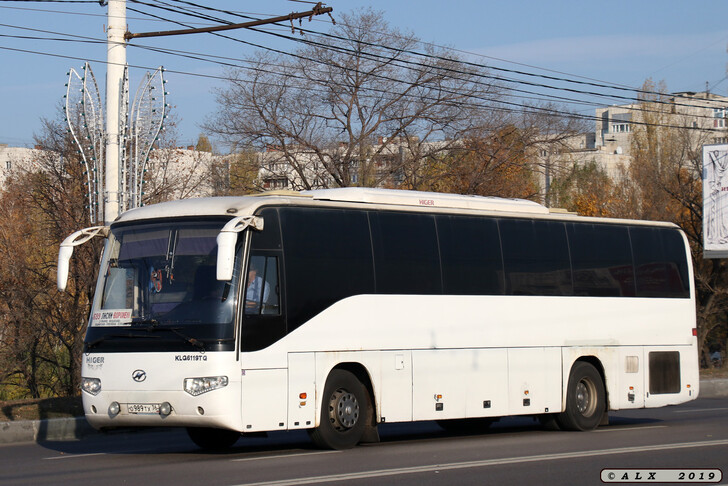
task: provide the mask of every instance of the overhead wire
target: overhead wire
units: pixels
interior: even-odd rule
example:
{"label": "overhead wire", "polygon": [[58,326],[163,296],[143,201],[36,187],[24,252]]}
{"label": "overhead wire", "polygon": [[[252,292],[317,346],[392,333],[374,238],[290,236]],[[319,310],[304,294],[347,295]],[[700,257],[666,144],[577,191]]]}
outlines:
{"label": "overhead wire", "polygon": [[[547,107],[528,105],[504,101],[500,99],[495,99],[469,95],[468,99],[477,99],[497,104],[488,106],[489,110],[493,111],[525,115],[536,114],[589,121],[595,121],[599,119],[593,116],[576,114],[572,112],[566,112]],[[216,62],[230,67],[238,67],[265,72],[271,74],[303,79],[288,72],[284,73],[269,71],[226,63]],[[167,72],[184,75],[199,76],[208,78],[229,80],[229,77],[207,75],[171,70],[166,70]],[[44,53],[36,51],[24,50],[0,47],[2,49],[41,54],[82,60],[82,58]],[[681,126],[657,123],[633,122],[633,124],[677,128],[693,128]],[[163,53],[181,55],[168,50],[143,46],[146,48]],[[443,104],[466,106],[467,102],[459,101],[448,101]],[[387,91],[368,87],[363,90],[388,94],[392,94]],[[148,67],[131,65],[132,68],[153,69]],[[419,96],[425,100],[440,101],[433,98]],[[326,92],[320,89],[312,89],[310,87],[306,90]],[[100,40],[89,41],[99,44],[104,42]],[[402,96],[415,96],[407,93],[401,93]],[[393,78],[386,78],[391,81],[400,81]],[[504,105],[516,107],[510,108],[496,105]],[[215,62],[202,58],[197,59],[211,62]],[[312,81],[325,82],[321,79]],[[184,57],[195,57],[186,55]]]}
{"label": "overhead wire", "polygon": [[[638,98],[590,92],[578,90],[531,83],[494,76],[483,75],[482,73],[467,73],[457,70],[450,70],[461,75],[467,75],[484,76],[498,81],[513,82],[524,84],[531,84],[535,86],[542,86],[553,89],[562,89],[578,94],[587,94],[612,99],[617,98],[640,103],[644,100]],[[547,97],[551,101],[555,100],[559,102],[571,104],[590,104],[594,106],[604,106],[602,104],[560,96],[524,90],[508,86],[509,91]],[[449,62],[461,62],[454,59],[420,53],[414,51],[398,49],[378,44],[357,40],[357,42],[377,48],[381,48],[398,51],[418,56],[434,58]],[[250,30],[274,35],[298,42],[317,45],[321,47],[351,51],[339,46],[323,45],[306,40],[269,32],[258,28],[251,28]],[[676,102],[675,98],[680,96],[673,95],[672,100],[668,101],[657,98],[649,101],[659,104],[673,106],[682,106],[703,109],[707,106]],[[224,13],[250,19],[256,18],[240,15],[234,12],[199,5],[187,0],[171,0],[177,3],[190,5],[207,10]],[[297,27],[299,31],[335,38],[344,41],[352,40],[329,34],[324,34]],[[644,112],[644,107],[622,106],[629,111],[640,110]],[[665,94],[646,90],[639,90],[643,93],[663,96]],[[230,21],[215,17],[206,17],[212,20],[223,23]],[[166,7],[153,6],[170,11],[175,11],[169,8],[169,4],[164,2],[157,2],[166,5]],[[384,58],[375,54],[359,52],[356,54],[364,54]],[[198,18],[201,14],[194,12],[189,14]],[[475,65],[480,68],[489,69],[489,66]],[[420,67],[429,67],[419,63],[413,63]],[[400,62],[411,63],[408,61],[395,60],[395,63]],[[138,3],[146,3],[139,0],[132,0]],[[698,119],[704,115],[696,115]],[[179,12],[185,14],[187,12]]]}
{"label": "overhead wire", "polygon": [[[517,88],[509,87],[511,91],[523,93],[529,95],[541,96],[564,103],[599,106],[600,104],[583,100],[564,97],[524,90],[520,90]],[[227,10],[218,9],[197,4],[193,2],[181,0],[172,0],[177,3],[181,3],[205,10],[219,12],[237,16],[243,18],[254,19],[256,18]],[[181,13],[214,22],[223,22],[230,23],[229,21],[207,15],[192,13],[186,11]],[[172,12],[180,13],[178,10],[170,8],[168,3],[158,2],[168,6],[164,7],[137,0],[132,0],[133,2],[153,7],[160,8]],[[311,34],[336,38],[340,40],[347,40],[339,36],[335,36],[306,29],[299,28],[297,29]],[[602,93],[585,92],[580,90],[570,90],[575,94],[587,94],[604,97],[610,100],[613,96]],[[146,16],[155,17],[155,20],[161,21],[170,22],[170,19],[158,17],[151,14],[133,9],[130,9]],[[517,83],[520,81],[506,78],[490,77],[494,80]],[[406,50],[407,53],[418,56],[433,57],[429,55],[410,50]],[[376,45],[369,43],[373,47],[395,50],[397,49],[390,46]],[[474,66],[487,69],[492,69],[495,67],[469,63]],[[271,50],[265,46],[247,43],[255,47]],[[451,62],[454,60],[450,58],[444,58],[440,56],[433,56]],[[288,36],[284,36],[284,38],[300,41],[299,39]],[[631,101],[641,101],[634,98],[621,98]],[[271,33],[260,29],[250,29],[265,33]],[[543,85],[543,87],[555,89],[561,89],[549,86]],[[455,71],[456,74],[472,74]],[[698,106],[692,105],[693,107],[704,108],[704,106]],[[179,22],[174,22],[180,25],[188,26]],[[673,102],[662,102],[669,104],[677,104]],[[241,42],[240,39],[230,38],[234,40]],[[456,62],[464,63],[460,59]],[[284,52],[282,53],[290,55],[290,53]],[[532,73],[525,73],[540,76]],[[274,51],[280,53],[282,51]]]}
{"label": "overhead wire", "polygon": [[[549,80],[610,89],[654,96],[662,96],[664,93],[638,88],[633,88],[593,81],[583,81],[534,73],[475,63],[463,60],[456,61],[464,65],[481,69],[487,69],[505,72],[532,77],[537,77]],[[576,93],[580,93],[638,102],[643,101],[638,98],[604,94],[558,87],[536,83],[532,84],[521,80],[502,78],[507,81],[552,89],[564,90]],[[452,58],[419,52],[409,49],[399,49],[394,47],[376,44],[357,39],[358,43],[372,47],[388,49],[397,52],[401,52],[420,57],[431,58],[448,62],[453,62]],[[194,6],[201,9],[218,12],[250,19],[255,17],[240,15],[235,12],[201,5],[187,0],[171,0],[174,2]],[[335,39],[342,41],[352,40],[333,34],[314,31],[300,27],[295,28],[302,32]],[[306,41],[285,35],[286,39],[302,42]],[[251,30],[268,33],[272,33],[256,28],[249,29]],[[216,19],[221,22],[228,22],[222,19]],[[684,97],[678,94],[673,96]],[[279,36],[279,34],[271,34]]]}
{"label": "overhead wire", "polygon": [[[158,8],[167,11],[179,13],[199,18],[203,18],[222,23],[231,23],[230,21],[194,12],[190,12],[186,9],[178,10],[171,7],[169,3],[158,1],[156,5],[140,0],[130,0],[136,3]],[[512,87],[508,87],[510,91],[518,92],[533,95],[543,96],[560,102],[585,104],[590,102],[582,100],[576,100],[549,94],[537,93]],[[258,20],[257,18],[239,14],[229,11],[202,6],[186,0],[171,0],[177,3],[194,6],[202,9],[230,14],[245,18]],[[298,42],[311,43],[310,41],[300,39],[289,36],[284,36],[256,28],[250,28],[250,30],[274,35]],[[266,46],[257,46],[263,49],[294,57],[302,58],[295,54],[270,48]],[[254,45],[252,43],[228,36],[217,34],[228,39],[250,45]],[[672,102],[668,102],[657,99],[657,103],[668,105],[679,105],[690,106],[690,105]],[[323,47],[336,49],[340,51],[345,49],[338,46],[324,45]],[[490,78],[496,80],[512,81],[505,78],[491,77]],[[602,94],[596,94],[608,99],[613,98],[613,96]],[[146,12],[135,10],[140,13],[147,15],[153,15]],[[624,107],[628,110],[636,110],[636,107]],[[629,101],[641,101],[635,98],[628,98]],[[186,25],[183,23],[169,20],[179,25]],[[386,49],[393,49],[389,47],[380,45],[376,47],[382,47]],[[695,108],[706,108],[703,106],[691,105]],[[580,93],[580,90],[570,90],[575,93]],[[296,29],[306,32],[308,30],[299,28]],[[422,67],[427,67],[419,63],[415,63]],[[471,74],[469,73],[459,72],[459,74]],[[369,53],[356,53],[368,55]],[[455,61],[451,59],[445,58],[449,61]],[[376,56],[381,58],[384,56]]]}
{"label": "overhead wire", "polygon": [[[545,109],[542,107],[536,107],[525,105],[505,102],[508,105],[517,106],[520,111],[509,109],[506,111],[515,112],[519,112],[523,113],[524,108],[531,110],[536,110],[540,112],[549,112],[554,116],[564,116],[574,118],[589,120],[599,119],[596,117],[582,115],[550,109]],[[140,47],[154,50],[170,54],[181,55],[178,53],[176,54],[170,50],[159,49],[140,46]],[[272,49],[261,46],[237,39],[233,38],[233,40],[270,50]],[[208,16],[198,16],[200,18],[218,22],[222,19],[215,19]],[[168,72],[175,72],[179,74],[183,74],[200,75],[197,73],[186,73],[179,71],[174,71],[168,70]],[[498,103],[503,103],[503,100],[483,99],[481,100]],[[228,79],[225,77],[202,75],[205,77],[217,79]],[[588,103],[581,100],[567,100],[569,102]],[[290,55],[292,54],[284,51],[273,50],[275,52]],[[232,65],[228,63],[228,67],[246,67],[244,66]],[[146,12],[138,12],[147,16],[153,15]],[[135,3],[141,3],[147,5],[151,5],[145,2],[141,2],[137,0]],[[25,50],[26,52],[34,52],[40,54],[44,54],[39,52]],[[159,20],[170,21],[169,19],[158,18]],[[389,81],[401,81],[390,78]],[[60,56],[64,57],[75,58],[72,56]],[[200,60],[206,60],[202,58],[198,57],[196,58]],[[451,61],[453,61],[450,58],[442,58]],[[377,46],[379,47],[388,48],[388,46]],[[182,25],[186,25],[178,22],[174,22]],[[102,41],[92,41],[95,42],[104,42]],[[183,2],[187,4],[192,2]],[[216,61],[211,61],[207,60],[208,62],[214,62]],[[468,74],[462,72],[459,74]],[[10,50],[17,50],[15,49],[7,49]],[[24,51],[22,50],[16,49],[19,51]],[[222,36],[228,38],[228,37],[229,36]]]}
{"label": "overhead wire", "polygon": [[[525,115],[541,115],[584,120],[587,121],[597,121],[598,117],[586,115],[581,115],[545,107],[524,105],[510,102],[505,102],[500,100],[484,99],[482,101],[490,101],[502,105],[513,106],[516,108],[512,108],[501,106],[489,106],[488,109],[492,111]],[[10,48],[4,46],[0,46],[1,50],[29,53],[48,56],[85,61],[89,59],[76,56],[72,56],[25,49]],[[165,69],[165,72],[176,74],[193,76],[211,79],[223,80],[230,81],[229,76],[220,76],[188,72],[169,69]],[[667,124],[661,123],[631,122],[636,125],[684,129],[696,129],[693,127]],[[137,65],[129,65],[130,68],[152,70],[157,68],[147,66]],[[385,90],[378,90],[374,88],[365,88],[366,90],[388,94],[392,94]],[[103,64],[111,64],[106,61],[96,59],[89,61]],[[465,103],[458,101],[456,102],[449,102],[451,105],[460,106]],[[312,89],[307,86],[306,91],[324,91],[320,89]],[[284,75],[288,77],[293,77],[288,73],[274,73],[272,74]],[[716,131],[711,129],[702,129],[709,131]],[[391,81],[398,81],[393,78],[390,78]]]}

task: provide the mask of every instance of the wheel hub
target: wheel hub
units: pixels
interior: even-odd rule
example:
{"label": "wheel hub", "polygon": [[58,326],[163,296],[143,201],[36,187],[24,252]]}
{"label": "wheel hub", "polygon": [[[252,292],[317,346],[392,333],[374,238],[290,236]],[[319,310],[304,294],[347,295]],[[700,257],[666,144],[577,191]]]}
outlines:
{"label": "wheel hub", "polygon": [[595,395],[595,388],[594,384],[587,380],[582,380],[577,385],[575,390],[576,406],[579,413],[586,417],[593,415],[596,408],[596,403],[593,398]]}
{"label": "wheel hub", "polygon": [[334,392],[331,398],[329,410],[329,415],[331,422],[337,430],[348,430],[355,426],[358,421],[360,409],[356,396],[344,389],[339,389]]}

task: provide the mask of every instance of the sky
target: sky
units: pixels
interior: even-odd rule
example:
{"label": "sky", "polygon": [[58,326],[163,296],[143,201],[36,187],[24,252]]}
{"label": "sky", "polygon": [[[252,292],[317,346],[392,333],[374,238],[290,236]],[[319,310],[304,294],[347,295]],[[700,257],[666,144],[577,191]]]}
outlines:
{"label": "sky", "polygon": [[[506,2],[478,0],[448,2],[425,0],[329,0],[326,5],[334,8],[333,19],[364,7],[382,11],[390,26],[447,49],[466,60],[494,68],[515,70],[537,75],[519,78],[544,84],[553,83],[540,75],[612,86],[639,88],[647,78],[664,82],[669,92],[704,91],[707,85],[711,92],[728,96],[726,69],[728,62],[728,3],[723,0],[653,0],[573,1],[513,0]],[[58,120],[70,67],[80,71],[88,59],[103,92],[105,75],[106,8],[94,2],[0,0],[0,144],[33,147],[34,136],[41,133],[43,119]],[[178,121],[175,136],[179,146],[194,144],[203,131],[201,124],[212,117],[217,109],[214,91],[225,87],[223,67],[216,64],[128,46],[131,97],[146,71],[165,66],[169,101]],[[182,36],[139,39],[136,44],[241,59],[255,57],[258,49],[242,43],[217,38],[207,33]],[[198,26],[210,24],[155,8],[159,0],[128,0],[127,21],[129,32],[142,32],[178,29],[178,25],[168,22],[176,19]],[[196,0],[196,4],[262,18],[309,10],[311,3],[276,0],[255,3],[245,0]],[[610,96],[615,93],[632,98],[636,93],[564,82],[558,85],[604,94],[600,96],[546,89],[548,93],[593,103],[570,108],[594,115],[595,104],[621,104],[625,101]],[[238,39],[263,47],[292,52],[301,44],[245,29],[228,33]],[[329,31],[332,21],[323,15],[303,26],[318,31]],[[290,29],[269,27],[273,31],[290,34]],[[162,3],[181,5],[180,0],[166,0]],[[72,35],[99,42],[80,42]]]}

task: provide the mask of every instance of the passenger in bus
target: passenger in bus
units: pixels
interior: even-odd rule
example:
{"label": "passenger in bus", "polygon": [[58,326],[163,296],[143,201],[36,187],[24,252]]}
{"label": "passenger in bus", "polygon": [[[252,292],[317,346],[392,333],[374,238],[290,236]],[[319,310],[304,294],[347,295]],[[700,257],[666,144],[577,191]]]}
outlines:
{"label": "passenger in bus", "polygon": [[[261,304],[265,306],[269,300],[270,292],[270,285],[261,278],[258,274],[258,270],[252,263],[248,272],[246,295],[246,314],[256,314],[260,313],[260,308]],[[261,303],[261,292],[263,298]]]}

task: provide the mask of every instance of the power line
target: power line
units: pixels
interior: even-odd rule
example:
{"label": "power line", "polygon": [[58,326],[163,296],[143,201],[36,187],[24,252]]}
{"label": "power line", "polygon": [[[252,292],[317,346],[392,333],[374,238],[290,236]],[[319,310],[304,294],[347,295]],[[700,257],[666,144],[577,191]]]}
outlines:
{"label": "power line", "polygon": [[[661,96],[665,94],[663,93],[637,88],[631,88],[613,84],[606,84],[602,82],[583,81],[560,77],[546,75],[488,65],[484,65],[461,60],[457,60],[460,64],[481,69],[488,69],[531,77],[536,77],[549,80],[622,91],[655,96]],[[613,98],[641,102],[639,98],[619,96],[565,88],[536,83],[530,83],[521,80],[504,78],[497,78],[507,81],[539,87],[560,90],[609,98]],[[398,52],[402,52],[419,57],[432,58],[452,63],[453,59],[431,54],[422,53],[408,49],[403,50],[389,46],[357,40],[357,42],[371,47],[382,48]],[[238,16],[235,12],[203,6],[186,0],[171,0],[177,3],[192,5],[202,9]],[[333,34],[314,31],[298,27],[299,31],[342,41],[348,41],[352,40]],[[311,42],[287,36],[282,36],[287,39],[306,43]],[[281,35],[272,33],[258,29],[250,29],[257,31],[281,37]],[[673,95],[677,97],[683,96]]]}
{"label": "power line", "polygon": [[[509,102],[496,101],[496,103],[517,108],[508,108],[500,106],[489,106],[488,109],[493,111],[500,112],[520,114],[537,114],[589,121],[595,121],[599,119],[598,117],[565,112],[549,108],[537,107],[531,107]],[[12,48],[0,46],[0,50],[28,53],[46,56],[84,61],[89,61],[87,58],[24,49]],[[669,128],[695,130],[702,131],[723,133],[723,130],[717,130],[709,128],[700,128],[689,126],[683,126],[660,123],[636,122],[629,122],[634,125]],[[229,81],[229,77],[187,72],[169,69],[165,69],[165,72],[174,74],[185,75],[210,79],[215,79]],[[130,68],[134,68],[147,70],[155,68],[146,66],[136,65],[129,65]],[[89,60],[92,62],[104,64],[111,64],[106,61],[100,60]],[[454,102],[455,106],[463,103],[461,102]],[[286,73],[275,73],[273,74],[290,75]],[[366,88],[367,90],[376,91],[371,88]],[[309,91],[313,91],[311,88],[305,88]]]}
{"label": "power line", "polygon": [[[226,20],[203,14],[181,12],[166,2],[157,2],[162,5],[154,5],[138,0],[131,0],[138,3],[155,7],[164,10],[204,19],[220,22],[228,22]],[[584,104],[589,102],[563,97],[551,94],[533,92],[513,87],[509,87],[510,91],[524,93],[530,95],[544,96],[548,98],[562,102]],[[275,49],[265,46],[258,45],[247,41],[217,34],[221,37],[255,47],[300,59],[304,59],[302,56],[292,53]],[[311,44],[312,42],[278,34],[258,29],[252,28],[248,30],[273,35],[298,42],[302,42]],[[238,15],[231,12],[197,5],[191,2],[183,0],[172,0],[178,3],[182,3],[188,5],[193,5],[207,10],[216,11]],[[660,100],[655,101],[661,104],[691,106],[695,108],[704,108],[703,106],[689,105],[683,103],[667,102]],[[350,52],[352,51],[338,46],[323,45],[318,43],[312,43],[326,48],[332,48],[342,52]],[[495,76],[490,76],[490,78],[497,81],[518,82],[518,80],[512,80]],[[614,96],[597,93],[596,96],[613,100]],[[382,56],[364,52],[359,54],[369,55],[371,57],[382,59]],[[143,11],[131,9],[136,12],[158,18],[157,16]],[[577,94],[589,94],[589,92],[585,92],[578,90],[569,90]],[[420,63],[414,63],[407,61],[401,61],[403,62],[417,65],[421,67],[427,67]],[[166,20],[183,26],[186,24],[168,19]],[[630,101],[635,101],[640,102],[641,100],[634,98],[624,98]],[[459,74],[471,74],[455,70],[450,71]],[[378,45],[385,49],[394,49],[387,46]],[[445,58],[449,61],[456,62],[456,59],[451,59]],[[638,108],[626,107],[629,110],[635,110]],[[412,69],[407,66],[398,66],[400,67]],[[300,30],[307,31],[306,29],[298,29]],[[596,106],[603,106],[602,103]],[[483,68],[488,69],[484,65]]]}
{"label": "power line", "polygon": [[[250,63],[247,59],[226,58],[221,56],[213,56],[204,54],[149,47],[130,44],[131,47],[137,47],[171,55],[175,55],[192,59],[199,60],[233,68],[240,68],[266,72],[258,68],[252,68],[226,62],[215,61],[201,57],[204,56]],[[58,33],[36,29],[26,28],[4,24],[0,24],[9,27],[69,36],[79,38],[83,37],[70,34]],[[480,100],[495,103],[505,103],[514,106],[522,106],[519,104],[505,101],[501,99],[483,98],[481,95]],[[36,40],[53,40],[70,41],[67,39],[49,38],[45,38],[25,36],[6,36],[9,37],[17,37]],[[598,105],[584,101],[562,98],[562,100],[571,103]],[[588,115],[577,115],[586,120],[598,120],[599,118]],[[93,43],[103,43],[103,40],[88,40],[92,38],[85,38],[84,42]],[[569,112],[557,111],[564,116],[573,117],[578,116]],[[709,116],[699,115],[692,115],[693,118],[702,118],[713,119]],[[642,107],[633,109],[640,111],[645,112],[654,111]],[[401,80],[390,78],[383,78],[392,81],[401,82]],[[271,74],[281,75],[278,73],[267,71]],[[533,98],[538,101],[545,101],[540,98]],[[533,109],[538,109],[543,110],[543,108],[531,107]],[[531,95],[536,93],[525,92]],[[455,79],[463,81],[459,77]],[[290,77],[290,72],[286,74]],[[450,94],[458,94],[456,93],[450,92]],[[507,95],[506,96],[513,97],[513,95]],[[520,96],[523,99],[527,98]]]}
{"label": "power line", "polygon": [[[400,49],[389,46],[357,40],[357,42],[368,46],[416,56],[450,62],[456,62],[481,69],[493,69],[524,74],[531,76],[595,86],[624,91],[636,91],[641,94],[663,97],[664,93],[638,89],[633,89],[574,80],[499,68],[472,63],[445,57],[421,53],[406,49]],[[588,91],[537,83],[516,79],[506,78],[479,73],[466,73],[462,71],[448,68],[440,68],[455,74],[472,75],[494,80],[526,85],[535,88],[542,88],[598,97],[609,99],[640,103],[644,101],[639,98]],[[333,48],[343,52],[354,53],[350,50],[343,47],[320,43],[254,28],[251,30],[314,46],[326,48]],[[680,95],[673,95],[673,101],[667,101],[657,98],[651,101],[658,104],[674,106],[681,106],[704,109],[705,106],[676,102],[674,98],[685,98]],[[207,7],[185,0],[173,0],[174,2],[194,6],[205,10],[218,12],[248,18],[253,17],[242,16],[230,11]],[[343,41],[352,40],[335,35],[317,32],[302,28],[298,28],[300,31]],[[131,0],[136,2],[195,17],[201,17],[202,14],[181,12],[170,8],[157,5],[151,5],[140,0]],[[540,92],[539,96],[545,96],[561,102],[583,102],[583,100],[576,100]],[[420,67],[428,67],[420,63],[398,59],[397,62],[414,65]],[[384,56],[369,53],[358,53],[381,59],[388,59]],[[530,95],[536,93],[511,87],[512,91],[525,93]],[[220,22],[229,22],[225,20],[208,16],[203,17]],[[168,3],[158,2],[168,6]],[[288,55],[294,54],[284,53]],[[625,109],[633,109],[629,107]]]}
{"label": "power line", "polygon": [[0,2],[28,3],[91,3],[103,5],[102,1],[96,0],[0,0]]}
{"label": "power line", "polygon": [[[564,97],[560,97],[543,93],[538,94],[532,91],[519,90],[516,88],[509,88],[516,92],[521,92],[530,95],[544,96],[561,102],[599,105],[596,103]],[[181,3],[205,10],[214,11],[249,19],[255,18],[236,12],[208,7],[187,1],[179,0],[172,0],[178,3]],[[225,20],[199,14],[192,14],[154,5],[146,2],[136,1],[141,4],[187,15],[191,15],[205,20],[217,22],[229,22]],[[572,93],[577,94],[596,96],[614,100],[615,96],[603,93],[597,93],[580,90],[571,90]],[[298,29],[314,35],[336,38],[340,40],[348,40],[341,37],[300,28]],[[465,61],[457,60],[462,64],[471,65],[482,68],[489,69],[504,69],[493,66],[486,66],[481,64],[469,63]],[[519,83],[522,81],[512,79],[496,77],[492,77],[493,79],[507,82]],[[412,55],[427,57],[432,57],[428,54],[425,54],[410,50],[405,51]],[[602,86],[608,89],[620,89],[619,86],[612,86],[604,84],[590,83],[595,86]],[[625,88],[620,88],[626,91],[642,91],[643,93],[660,94],[660,93]],[[536,84],[532,87],[543,87],[553,89],[563,89],[561,88],[540,84]],[[536,74],[511,70],[506,70],[531,76],[546,76]],[[389,46],[370,44],[372,46],[386,49],[397,50]],[[642,101],[638,99],[624,97],[618,98],[629,101]],[[156,20],[169,22],[169,19],[154,16]],[[547,77],[553,79],[560,79],[569,82],[577,82],[564,78]],[[282,37],[299,42],[302,40],[286,36]],[[681,104],[684,106],[692,106],[698,108],[705,108],[701,106]],[[436,57],[449,61],[454,61],[449,58]],[[266,46],[258,46],[254,44],[249,44],[261,48],[266,49]],[[256,29],[252,29],[261,32],[269,34],[269,32]],[[151,14],[138,11],[144,15],[151,16]],[[1,1],[14,1],[12,0],[0,0]],[[239,39],[231,39],[233,40],[240,41]],[[674,102],[670,104],[680,104]]]}
{"label": "power line", "polygon": [[[16,10],[36,12],[49,13],[57,14],[78,16],[99,17],[108,18],[108,15],[103,13],[94,13],[63,11],[46,9],[32,8],[9,6],[0,6],[0,9]],[[125,17],[129,20],[135,20],[151,22],[167,22],[167,19],[150,19],[146,17]],[[1,1],[18,1],[16,0],[0,0]]]}

